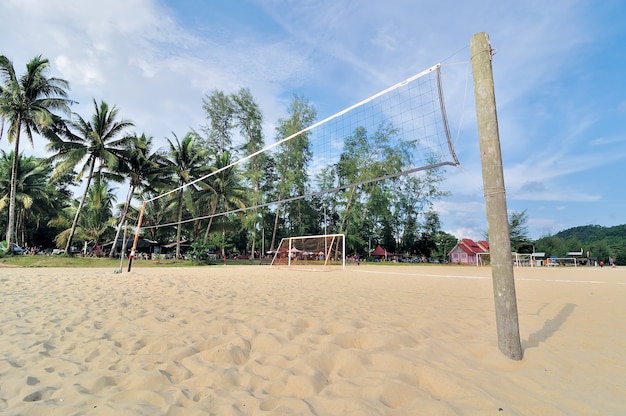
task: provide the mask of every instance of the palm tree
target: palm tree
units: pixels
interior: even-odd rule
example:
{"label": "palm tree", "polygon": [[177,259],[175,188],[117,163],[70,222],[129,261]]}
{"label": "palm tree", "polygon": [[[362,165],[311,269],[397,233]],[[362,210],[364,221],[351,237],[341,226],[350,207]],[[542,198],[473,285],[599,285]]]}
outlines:
{"label": "palm tree", "polygon": [[89,189],[83,210],[83,214],[80,218],[79,226],[83,229],[84,235],[96,245],[100,243],[105,233],[111,229],[115,222],[112,213],[113,206],[116,200],[115,190],[109,187],[108,181],[100,180],[100,176],[96,176],[95,183]]}
{"label": "palm tree", "polygon": [[[246,205],[245,201],[247,194],[246,190],[241,183],[241,178],[234,167],[225,168],[231,165],[231,153],[226,151],[216,157],[216,163],[215,170],[222,170],[209,178],[207,189],[209,192],[208,198],[206,195],[201,199],[208,199],[212,216],[218,211],[224,213],[234,209],[245,209]],[[224,246],[225,236],[225,226],[226,216],[224,215],[222,219],[222,256],[226,255]],[[204,243],[206,244],[213,219],[211,216],[205,232]]]}
{"label": "palm tree", "polygon": [[[151,240],[160,241],[169,241],[172,237],[170,227],[159,227],[158,225],[166,223],[174,217],[171,215],[172,205],[169,201],[172,199],[171,195],[164,197],[160,197],[153,191],[148,190],[139,194],[139,200],[147,201],[142,219],[141,225]],[[129,205],[129,211],[135,218],[139,217],[140,210]]]}
{"label": "palm tree", "polygon": [[[35,223],[37,217],[50,215],[58,206],[55,200],[55,190],[48,183],[48,178],[53,169],[42,159],[30,156],[28,157],[20,157],[17,171],[16,214],[16,235],[20,236],[18,244],[23,246],[27,242],[26,229],[27,222],[30,218],[31,223]],[[0,210],[6,209],[9,200],[10,180],[9,173],[13,164],[14,152],[7,153],[0,150]]]}
{"label": "palm tree", "polygon": [[117,246],[117,242],[121,230],[121,226],[124,222],[132,199],[138,189],[141,191],[150,191],[161,186],[164,186],[167,179],[164,175],[164,158],[162,154],[158,152],[151,153],[152,143],[152,138],[143,134],[140,136],[131,136],[124,146],[129,157],[122,162],[121,169],[124,174],[129,177],[130,186],[127,198],[124,204],[118,223],[116,234],[108,257],[114,257]]}
{"label": "palm tree", "polygon": [[[193,181],[201,177],[203,173],[208,171],[205,167],[204,152],[199,148],[196,134],[190,132],[181,140],[174,134],[174,141],[167,138],[169,146],[168,157],[166,161],[168,170],[177,181],[178,186],[176,203],[178,211],[177,218],[176,251],[176,258],[180,258],[180,246],[182,230],[182,222],[184,203],[184,186]],[[192,189],[196,189],[203,184],[195,183]]]}
{"label": "palm tree", "polygon": [[72,120],[67,121],[68,128],[60,133],[48,131],[47,137],[50,141],[47,147],[49,151],[53,153],[52,160],[60,160],[53,174],[53,178],[73,169],[83,163],[76,180],[81,181],[84,175],[88,175],[85,190],[79,203],[65,247],[66,253],[70,253],[71,244],[81,211],[88,193],[91,182],[95,175],[103,176],[118,182],[123,182],[123,176],[117,173],[121,160],[128,159],[128,153],[124,148],[126,137],[118,138],[126,128],[133,126],[132,122],[125,120],[116,120],[119,110],[115,107],[109,108],[108,104],[103,101],[98,105],[94,99],[95,112],[90,121],[86,121],[79,115],[75,113],[76,121]]}
{"label": "palm tree", "polygon": [[46,76],[49,69],[49,61],[39,56],[33,59],[27,64],[26,73],[18,78],[12,63],[8,58],[3,55],[0,58],[0,113],[3,123],[8,120],[9,126],[7,132],[8,141],[14,143],[14,158],[11,173],[11,183],[9,195],[9,214],[6,238],[9,249],[13,246],[16,217],[17,172],[19,160],[20,136],[23,130],[32,145],[33,142],[33,132],[39,134],[54,121],[53,111],[60,110],[69,113],[69,105],[73,102],[68,99],[66,90],[70,88],[66,80]]}

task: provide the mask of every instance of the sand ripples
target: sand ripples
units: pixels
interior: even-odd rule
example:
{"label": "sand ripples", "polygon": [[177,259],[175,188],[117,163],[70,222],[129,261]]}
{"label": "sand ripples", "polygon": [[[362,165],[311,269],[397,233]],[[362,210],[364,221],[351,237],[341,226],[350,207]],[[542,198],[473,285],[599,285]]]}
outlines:
{"label": "sand ripples", "polygon": [[[478,281],[451,283],[392,277],[385,281],[376,276],[335,273],[294,273],[250,267],[235,271],[224,268],[161,270],[140,269],[130,274],[113,275],[110,270],[45,272],[13,269],[11,277],[3,280],[0,326],[0,411],[10,410],[11,414],[77,415],[82,414],[149,415],[215,414],[226,415],[337,415],[496,414],[502,403],[495,398],[499,386],[477,379],[501,370],[516,375],[525,365],[494,356],[492,304],[489,282]],[[521,386],[521,393],[542,390],[543,382],[519,375],[502,380],[506,387]],[[556,409],[535,398],[535,409]],[[533,346],[547,340],[534,335]],[[542,325],[530,315],[529,324]]]}

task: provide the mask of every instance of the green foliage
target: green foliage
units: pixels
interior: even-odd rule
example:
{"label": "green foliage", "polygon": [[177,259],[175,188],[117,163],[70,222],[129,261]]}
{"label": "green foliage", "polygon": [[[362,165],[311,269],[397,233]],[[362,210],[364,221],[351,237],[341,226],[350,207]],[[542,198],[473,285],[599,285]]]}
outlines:
{"label": "green foliage", "polygon": [[[208,173],[205,163],[205,158],[206,152],[199,146],[198,135],[189,131],[181,141],[174,133],[174,140],[167,139],[169,148],[165,161],[166,164],[164,170],[173,178],[172,187],[180,187],[188,184]],[[203,185],[197,183],[192,186],[181,188],[176,192],[176,198],[171,200],[170,209],[177,211],[176,220],[177,224],[176,235],[176,258],[180,258],[181,253],[180,246],[181,238],[183,235],[183,225],[181,222],[194,205],[192,197],[190,194]]]}
{"label": "green foliage", "polygon": [[2,55],[0,59],[0,119],[4,130],[4,123],[8,122],[7,138],[9,143],[14,143],[14,156],[10,176],[10,182],[8,204],[7,241],[12,243],[17,234],[15,229],[17,218],[17,183],[20,154],[20,142],[21,132],[25,133],[28,140],[33,144],[33,133],[40,134],[59,118],[53,112],[58,110],[69,113],[69,105],[73,102],[66,98],[69,85],[65,80],[53,77],[48,77],[49,61],[39,56],[32,59],[26,66],[26,71],[21,77],[17,76],[13,64],[6,56]]}
{"label": "green foliage", "polygon": [[[27,175],[16,193],[19,213],[18,230],[23,242],[34,243],[33,230],[48,226],[47,245],[53,241],[62,246],[82,246],[83,241],[100,242],[117,238],[125,221],[131,226],[138,220],[139,210],[131,201],[148,200],[142,222],[142,236],[162,243],[188,241],[199,258],[206,249],[221,250],[223,254],[267,251],[284,236],[346,232],[349,252],[362,255],[379,243],[389,250],[410,254],[438,252],[445,249],[447,242],[442,243],[439,219],[431,210],[433,201],[446,195],[438,186],[443,178],[441,170],[430,170],[409,176],[394,176],[412,164],[411,151],[414,141],[398,141],[398,132],[392,124],[381,125],[375,132],[358,126],[344,141],[344,150],[337,164],[321,170],[315,178],[311,177],[312,151],[308,132],[280,144],[272,151],[258,154],[232,167],[234,161],[258,152],[264,146],[262,113],[248,89],[241,89],[234,95],[215,90],[202,100],[208,123],[201,127],[202,136],[192,130],[181,139],[168,140],[169,149],[151,153],[151,137],[126,133],[132,123],[121,118],[117,107],[93,100],[95,111],[88,120],[77,114],[66,120],[50,115],[43,124],[25,126],[34,132],[44,134],[49,142],[50,161],[25,158],[19,170]],[[277,121],[275,141],[279,141],[310,126],[316,119],[316,109],[303,97],[295,96],[287,110],[288,116]],[[124,204],[114,206],[116,189],[109,184],[123,181],[131,185]],[[10,195],[10,162],[4,169],[1,163],[0,190]],[[84,194],[75,201],[68,187],[84,180]],[[60,88],[58,95],[57,109],[68,103]],[[315,193],[334,188],[341,189],[335,193]],[[1,215],[0,226],[5,225],[6,215]],[[391,177],[383,182],[374,180],[384,176]],[[184,185],[180,192],[166,193]],[[150,200],[163,193],[166,197]],[[6,93],[2,105],[8,104]],[[227,211],[231,214],[213,216]]]}
{"label": "green foliage", "polygon": [[532,252],[532,245],[528,236],[528,229],[527,225],[528,219],[526,210],[519,212],[512,212],[509,216],[509,225],[511,248],[513,252],[518,252],[523,253]]}
{"label": "green foliage", "polygon": [[608,263],[609,257],[616,258],[617,265],[626,265],[626,225],[622,225],[610,227],[605,227],[596,225],[574,227],[560,232],[552,236],[539,238],[535,243],[536,251],[546,252],[547,255],[561,256],[570,251],[578,251],[582,248],[585,256],[589,250],[589,256]]}
{"label": "green foliage", "polygon": [[[280,201],[305,195],[310,184],[307,170],[311,157],[311,146],[309,138],[309,132],[305,132],[278,146],[278,153],[275,158],[278,178],[274,191],[270,196],[274,201]],[[304,97],[295,96],[288,109],[289,118],[280,119],[276,128],[276,142],[299,132],[313,123],[316,116],[316,110]],[[286,219],[284,225],[288,227],[287,234],[292,235],[297,235],[297,228],[309,229],[310,227],[299,222],[305,219],[302,215],[303,208],[301,199],[297,199],[296,201],[278,204],[274,218],[274,226],[270,246],[273,250],[278,242],[278,226],[281,215]]]}
{"label": "green foliage", "polygon": [[82,209],[89,192],[92,181],[96,176],[99,181],[103,178],[117,182],[122,182],[126,179],[119,168],[128,156],[125,149],[126,137],[121,137],[125,130],[133,125],[129,120],[118,120],[119,111],[115,106],[111,107],[102,100],[99,105],[94,98],[94,112],[90,120],[86,120],[76,113],[71,120],[60,121],[52,128],[46,130],[46,136],[49,141],[48,150],[53,152],[52,160],[59,161],[51,178],[53,178],[79,167],[78,175],[75,180],[80,181],[86,175],[86,182],[85,189],[77,209],[69,232],[66,239],[65,252],[69,253],[78,224]]}
{"label": "green foliage", "polygon": [[191,244],[191,250],[187,253],[192,256],[192,260],[196,263],[209,264],[215,264],[215,261],[210,257],[209,252],[215,248],[212,244],[206,244],[202,241],[197,241]]}
{"label": "green foliage", "polygon": [[[15,208],[17,215],[17,220],[15,225],[16,237],[15,241],[21,246],[49,246],[55,235],[61,230],[52,224],[52,220],[58,216],[65,206],[69,205],[70,194],[67,188],[68,182],[63,180],[52,184],[49,180],[52,170],[50,163],[44,159],[31,156],[22,156],[18,158],[16,181]],[[7,153],[0,150],[0,210],[3,214],[0,218],[0,227],[5,227],[6,215],[9,203],[11,170],[14,162],[14,152]]]}

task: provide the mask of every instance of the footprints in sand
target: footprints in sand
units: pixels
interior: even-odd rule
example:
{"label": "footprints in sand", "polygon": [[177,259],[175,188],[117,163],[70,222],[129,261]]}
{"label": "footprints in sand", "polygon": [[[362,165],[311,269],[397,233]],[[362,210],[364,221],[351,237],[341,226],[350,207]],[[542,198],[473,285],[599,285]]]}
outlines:
{"label": "footprints in sand", "polygon": [[25,396],[22,400],[25,402],[36,402],[48,399],[57,389],[50,387],[45,387],[35,391]]}
{"label": "footprints in sand", "polygon": [[[115,414],[115,409],[125,409],[127,414],[220,414],[215,409],[228,409],[228,414],[389,414],[391,409],[406,409],[416,399],[442,393],[421,376],[423,369],[415,366],[414,353],[425,338],[410,321],[399,315],[392,324],[377,320],[375,308],[365,303],[362,292],[353,300],[351,293],[329,305],[322,288],[309,291],[295,291],[285,285],[295,284],[283,279],[267,287],[263,293],[231,287],[233,278],[208,280],[207,276],[164,278],[155,279],[138,275],[129,281],[109,286],[101,280],[112,276],[84,277],[81,291],[72,283],[46,298],[37,311],[15,308],[18,313],[0,327],[4,341],[4,353],[0,362],[0,414],[9,408],[15,414],[35,414],[44,405],[50,407],[50,414],[85,414],[96,407],[101,414]],[[55,297],[62,300],[73,307],[60,307]],[[305,278],[296,285],[308,284]],[[446,382],[438,378],[438,386]]]}

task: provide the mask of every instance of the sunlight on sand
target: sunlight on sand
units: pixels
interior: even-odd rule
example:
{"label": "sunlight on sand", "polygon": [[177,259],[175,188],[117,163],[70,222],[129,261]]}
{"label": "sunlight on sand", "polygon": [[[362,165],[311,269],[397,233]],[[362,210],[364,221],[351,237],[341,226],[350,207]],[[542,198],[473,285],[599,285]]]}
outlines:
{"label": "sunlight on sand", "polygon": [[490,271],[487,267],[372,266],[364,264],[341,271],[318,273],[271,269],[267,266],[160,269],[136,268],[130,273],[114,274],[112,269],[1,269],[0,359],[0,412],[9,414],[172,415],[206,414],[233,415],[486,415],[530,415],[617,414],[623,413],[626,387],[626,269],[594,268],[515,268],[521,336],[524,353],[523,361],[511,361],[498,352]]}

